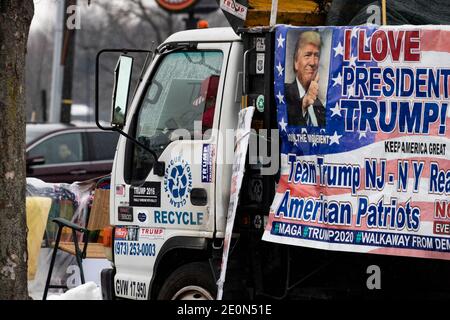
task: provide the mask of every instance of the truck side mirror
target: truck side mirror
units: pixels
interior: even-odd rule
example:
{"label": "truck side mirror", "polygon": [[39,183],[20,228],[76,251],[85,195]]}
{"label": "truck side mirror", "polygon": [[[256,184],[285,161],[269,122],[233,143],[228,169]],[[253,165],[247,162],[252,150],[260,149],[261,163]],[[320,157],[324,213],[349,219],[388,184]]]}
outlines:
{"label": "truck side mirror", "polygon": [[131,82],[131,78],[133,62],[133,57],[124,55],[121,55],[118,60],[116,65],[115,72],[114,86],[112,100],[112,116],[111,125],[117,127],[123,128],[125,124],[126,111],[128,102],[128,97],[130,89]]}

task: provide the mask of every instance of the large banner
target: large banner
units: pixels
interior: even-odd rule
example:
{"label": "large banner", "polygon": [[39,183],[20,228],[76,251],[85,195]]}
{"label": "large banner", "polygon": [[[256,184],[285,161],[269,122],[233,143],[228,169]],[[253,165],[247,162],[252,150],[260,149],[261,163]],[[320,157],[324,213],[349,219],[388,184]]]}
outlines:
{"label": "large banner", "polygon": [[303,28],[280,26],[276,29],[275,56],[275,94],[277,103],[279,130],[282,139],[281,152],[281,177],[263,238],[266,241],[332,250],[444,259],[450,259],[450,174],[449,138],[450,26],[344,27]]}

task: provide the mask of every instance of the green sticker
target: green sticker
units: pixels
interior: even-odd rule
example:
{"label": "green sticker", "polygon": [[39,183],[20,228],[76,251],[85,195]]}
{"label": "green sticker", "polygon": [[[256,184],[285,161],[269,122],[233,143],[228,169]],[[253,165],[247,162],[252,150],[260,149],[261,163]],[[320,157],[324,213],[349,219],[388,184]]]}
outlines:
{"label": "green sticker", "polygon": [[256,101],[256,107],[259,112],[263,112],[264,110],[265,102],[264,95],[259,95]]}

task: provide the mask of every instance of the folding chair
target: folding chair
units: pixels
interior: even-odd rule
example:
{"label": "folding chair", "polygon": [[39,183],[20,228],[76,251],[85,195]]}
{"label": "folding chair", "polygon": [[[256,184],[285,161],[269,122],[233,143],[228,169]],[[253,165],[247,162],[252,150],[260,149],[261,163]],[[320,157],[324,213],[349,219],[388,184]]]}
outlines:
{"label": "folding chair", "polygon": [[[85,282],[82,260],[86,258],[105,258],[105,254],[102,243],[89,242],[89,236],[92,231],[101,230],[109,224],[109,189],[102,189],[101,185],[109,187],[109,180],[109,176],[98,181],[95,188],[93,204],[91,210],[87,207],[82,210],[86,210],[85,215],[85,227],[59,217],[52,220],[56,224],[58,229],[52,255],[43,296],[43,300],[46,300],[49,288],[68,289],[68,285],[56,285],[50,283],[56,258],[57,252],[59,250],[66,252],[75,256],[80,272],[81,283],[84,284]],[[62,242],[61,239],[63,228],[70,228],[72,242]],[[77,232],[82,233],[83,239],[81,243],[78,240]]]}

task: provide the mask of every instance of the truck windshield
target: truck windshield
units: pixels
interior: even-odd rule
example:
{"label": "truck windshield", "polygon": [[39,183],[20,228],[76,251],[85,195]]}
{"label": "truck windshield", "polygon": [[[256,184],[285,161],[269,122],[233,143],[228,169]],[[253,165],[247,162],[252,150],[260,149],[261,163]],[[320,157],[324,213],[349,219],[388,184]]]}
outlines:
{"label": "truck windshield", "polygon": [[[223,53],[219,51],[178,51],[166,55],[160,64],[146,91],[139,110],[137,121],[135,138],[156,152],[158,157],[171,141],[175,140],[174,133],[184,132],[183,138],[197,139],[204,137],[203,133],[212,126],[217,93],[223,58]],[[135,145],[133,154],[132,179],[143,180],[149,172],[153,160],[150,155],[139,147]],[[200,127],[202,132],[193,132]]]}

